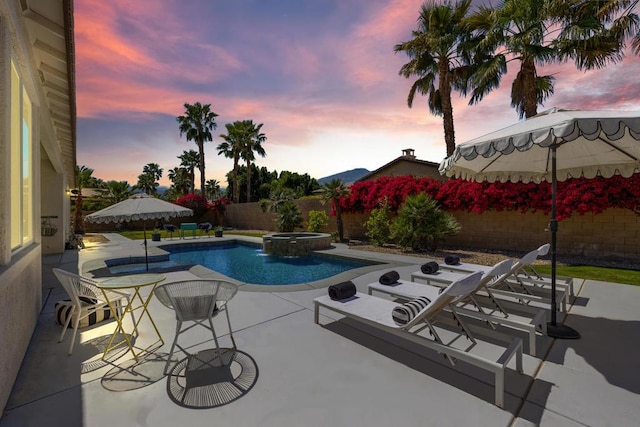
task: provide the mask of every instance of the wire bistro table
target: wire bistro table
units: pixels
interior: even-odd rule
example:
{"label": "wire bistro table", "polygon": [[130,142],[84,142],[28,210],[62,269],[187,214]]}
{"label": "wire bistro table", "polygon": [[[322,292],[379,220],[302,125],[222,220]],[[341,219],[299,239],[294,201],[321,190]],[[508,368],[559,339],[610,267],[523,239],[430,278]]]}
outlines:
{"label": "wire bistro table", "polygon": [[[154,294],[154,290],[158,283],[162,282],[167,277],[159,274],[138,274],[132,275],[108,278],[98,283],[98,286],[102,291],[107,301],[112,313],[115,314],[117,325],[104,351],[102,359],[105,360],[107,353],[123,344],[127,345],[137,363],[140,353],[147,352],[159,343],[160,347],[164,342],[154,321],[148,310],[148,305]],[[133,343],[132,337],[139,335],[138,327],[141,321],[145,317],[145,313],[152,325],[158,338],[156,341],[145,348],[137,351]],[[122,290],[125,289],[133,289],[134,292],[127,305],[120,311],[116,309],[115,301],[110,301],[107,297],[107,291]],[[124,327],[123,322],[127,314],[131,313],[133,318],[133,313],[138,310],[142,310],[140,314],[133,322],[133,330],[131,336],[127,335]],[[142,288],[148,286],[152,287],[147,297],[142,296],[140,292]],[[114,341],[120,332],[123,336],[123,340],[114,344]],[[140,305],[134,306],[136,299]]]}

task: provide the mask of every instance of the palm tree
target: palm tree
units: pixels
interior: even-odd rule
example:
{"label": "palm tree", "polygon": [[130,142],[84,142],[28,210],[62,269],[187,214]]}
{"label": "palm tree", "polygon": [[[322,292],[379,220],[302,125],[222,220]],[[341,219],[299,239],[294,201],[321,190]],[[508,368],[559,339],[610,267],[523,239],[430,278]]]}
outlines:
{"label": "palm tree", "polygon": [[466,30],[465,19],[472,0],[460,0],[453,5],[449,3],[439,4],[434,1],[425,2],[422,6],[418,20],[418,29],[412,32],[413,39],[395,46],[395,52],[405,52],[411,60],[400,68],[399,74],[407,78],[414,76],[418,77],[410,89],[407,100],[408,106],[412,107],[416,92],[428,96],[428,105],[431,113],[443,117],[443,122],[447,156],[451,155],[455,148],[455,139],[453,110],[451,98],[452,88],[466,94],[466,77],[469,72],[466,44],[469,34]]}
{"label": "palm tree", "polygon": [[82,222],[82,209],[83,201],[82,188],[88,188],[95,180],[95,178],[91,176],[94,170],[83,165],[80,166],[76,165],[76,190],[77,190],[75,203],[74,228],[74,232],[77,234],[83,234],[84,230]]}
{"label": "palm tree", "polygon": [[159,167],[158,163],[149,163],[143,167],[143,173],[138,176],[138,182],[135,187],[141,189],[146,193],[152,195],[157,195],[157,187],[160,185],[157,181],[161,178],[163,173],[163,169]]}
{"label": "palm tree", "polygon": [[155,163],[149,163],[143,167],[143,172],[144,174],[148,174],[156,181],[157,181],[162,177],[163,173],[163,168],[160,168],[159,164]]}
{"label": "palm tree", "polygon": [[168,178],[172,183],[171,187],[176,195],[184,195],[188,193],[193,187],[193,183],[191,180],[192,175],[189,170],[183,167],[176,167],[169,170],[168,174]]}
{"label": "palm tree", "polygon": [[206,197],[210,199],[211,200],[219,198],[221,193],[221,188],[219,182],[215,179],[209,179],[205,184]]}
{"label": "palm tree", "polygon": [[233,197],[234,203],[239,203],[238,169],[239,161],[243,146],[247,133],[244,122],[240,121],[236,121],[233,123],[224,124],[227,130],[227,134],[222,134],[219,136],[225,140],[221,143],[217,146],[218,154],[233,159]]}
{"label": "palm tree", "polygon": [[622,59],[621,51],[624,45],[624,39],[639,28],[637,15],[631,13],[628,7],[636,4],[638,0],[614,0],[592,1],[560,0],[505,0],[496,8],[481,6],[468,20],[469,29],[481,40],[477,46],[477,53],[484,58],[482,63],[471,78],[470,84],[473,88],[470,104],[478,103],[487,93],[499,86],[501,78],[507,71],[507,62],[518,61],[521,66],[511,86],[511,104],[516,110],[519,116],[528,118],[537,114],[537,109],[554,91],[554,77],[550,75],[538,76],[537,66],[573,59],[579,69],[600,68],[611,62],[616,62]]}
{"label": "palm tree", "polygon": [[106,197],[108,198],[110,203],[113,204],[118,203],[129,198],[133,194],[133,190],[127,181],[118,181],[112,180],[105,183],[107,191]]}
{"label": "palm tree", "polygon": [[200,188],[203,195],[205,191],[205,168],[204,141],[212,141],[212,136],[211,131],[217,128],[215,117],[219,116],[211,110],[211,104],[202,105],[199,101],[192,105],[185,103],[185,115],[176,117],[179,124],[180,135],[186,134],[187,142],[192,140],[197,142],[199,153]]}
{"label": "palm tree", "polygon": [[634,11],[638,6],[639,0],[602,0],[600,1],[569,1],[561,2],[552,10],[561,20],[563,24],[562,30],[556,42],[562,60],[573,59],[578,69],[582,70],[601,69],[612,63],[617,63],[623,59],[623,50],[626,46],[626,42],[629,37],[637,55],[640,44],[640,19]]}
{"label": "palm tree", "polygon": [[138,181],[134,188],[142,190],[145,193],[151,195],[157,195],[157,188],[160,184],[155,180],[153,175],[149,173],[143,173],[138,176]]}
{"label": "palm tree", "polygon": [[340,199],[349,196],[349,189],[344,185],[340,179],[334,179],[322,186],[321,193],[321,202],[324,204],[331,203],[336,216],[337,229],[340,243],[344,240],[344,234],[342,216],[342,208],[340,204]]}
{"label": "palm tree", "polygon": [[189,170],[189,178],[191,182],[191,192],[194,193],[195,191],[195,169],[199,163],[199,154],[194,150],[190,150],[188,151],[184,151],[183,154],[178,156],[181,161],[180,167],[181,166]]}
{"label": "palm tree", "polygon": [[263,124],[260,124],[256,127],[252,120],[243,120],[243,125],[246,129],[246,138],[243,143],[240,153],[240,157],[246,161],[247,173],[246,171],[247,187],[247,202],[251,202],[251,164],[255,159],[255,152],[262,157],[266,157],[266,153],[261,144],[266,141],[266,136],[260,132]]}

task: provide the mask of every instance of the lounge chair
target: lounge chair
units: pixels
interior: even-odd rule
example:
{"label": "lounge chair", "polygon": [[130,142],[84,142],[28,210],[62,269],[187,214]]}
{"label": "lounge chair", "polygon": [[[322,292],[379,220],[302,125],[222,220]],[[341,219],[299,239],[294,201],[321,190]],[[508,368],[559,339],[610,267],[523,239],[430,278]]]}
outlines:
{"label": "lounge chair", "polygon": [[[500,281],[498,285],[492,287],[493,295],[518,301],[523,304],[529,304],[533,302],[545,304],[550,304],[551,298],[549,287],[532,283],[519,276],[525,267],[529,266],[537,259],[539,252],[539,248],[528,253],[517,261],[513,266],[505,279]],[[429,284],[442,285],[446,285],[452,281],[451,277],[449,273],[467,274],[471,272],[478,271],[486,273],[492,268],[488,266],[466,263],[453,266],[444,264],[440,264],[440,269],[434,274],[426,274],[419,270],[411,273],[411,280],[415,281],[419,280],[424,281]],[[569,285],[559,284],[556,289],[556,301],[560,302],[559,306],[561,311],[566,312],[569,299]]]}
{"label": "lounge chair", "polygon": [[[464,349],[454,347],[457,339],[444,343],[434,327],[434,320],[445,308],[449,308],[459,320],[462,326],[464,325],[457,315],[456,310],[451,304],[460,299],[464,298],[476,289],[480,282],[482,274],[477,271],[449,285],[411,319],[406,324],[400,325],[394,320],[393,311],[402,305],[389,300],[357,292],[353,297],[343,300],[333,300],[328,296],[324,296],[314,299],[314,322],[319,325],[320,308],[322,307],[371,326],[380,330],[403,338],[431,349],[446,356],[451,363],[460,360],[493,373],[495,377],[495,404],[501,408],[504,404],[504,378],[506,366],[515,355],[517,372],[523,372],[522,359],[522,339],[514,338],[496,360],[490,359],[471,353],[474,346]],[[431,332],[433,339],[418,333],[426,328]],[[473,337],[469,338],[474,341]]]}
{"label": "lounge chair", "polygon": [[[540,308],[532,312],[532,316],[520,316],[511,310],[507,311],[504,306],[496,299],[491,290],[495,286],[499,285],[501,280],[505,280],[513,267],[512,259],[506,259],[494,265],[488,272],[483,275],[475,292],[471,292],[466,298],[458,301],[455,306],[456,313],[485,321],[493,328],[497,324],[527,332],[529,339],[529,354],[536,355],[536,331],[538,330],[546,336],[546,309]],[[386,285],[376,282],[368,285],[368,292],[370,296],[375,291],[396,297],[405,300],[413,299],[427,293],[433,293],[432,288],[441,289],[445,286],[464,277],[464,273],[445,272],[439,276],[440,283],[433,286],[421,283],[399,280],[397,284]],[[500,313],[495,313],[495,310],[488,311],[480,302],[481,297],[480,290],[490,300],[490,304],[495,306]],[[474,308],[468,307],[470,303]]]}
{"label": "lounge chair", "polygon": [[[538,273],[532,264],[530,265],[525,265],[517,276],[520,281],[539,287],[549,288],[551,285],[551,276]],[[562,288],[567,289],[568,293],[567,297],[573,299],[575,296],[573,278],[565,276],[560,276],[556,275],[556,286]],[[545,256],[549,252],[550,244],[545,244],[538,248],[538,257]]]}

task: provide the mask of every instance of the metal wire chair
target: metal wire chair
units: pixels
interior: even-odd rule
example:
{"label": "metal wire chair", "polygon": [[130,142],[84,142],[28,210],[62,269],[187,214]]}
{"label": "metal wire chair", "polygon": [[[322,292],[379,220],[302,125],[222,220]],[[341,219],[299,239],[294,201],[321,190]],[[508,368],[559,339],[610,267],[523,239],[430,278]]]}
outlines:
{"label": "metal wire chair", "polygon": [[[89,316],[96,311],[102,309],[107,305],[109,300],[116,305],[116,309],[120,309],[120,303],[123,298],[129,303],[130,297],[129,293],[118,291],[102,291],[97,287],[97,283],[91,279],[54,267],[53,272],[67,293],[73,305],[72,311],[68,316],[63,328],[59,341],[61,343],[73,317],[75,321],[73,326],[74,330],[68,353],[70,355],[72,354],[78,327],[80,320]],[[132,319],[135,325],[135,319],[131,313]]]}
{"label": "metal wire chair", "polygon": [[[175,335],[164,371],[166,375],[176,346],[188,356],[193,356],[178,343],[179,335],[199,325],[210,330],[213,336],[216,348],[220,354],[220,347],[212,319],[224,311],[226,316],[230,335],[234,351],[236,347],[232,332],[227,304],[237,292],[238,287],[232,283],[220,280],[189,280],[166,283],[158,286],[154,291],[156,296],[161,303],[175,312],[177,322]],[[183,322],[192,322],[194,323],[184,327]]]}

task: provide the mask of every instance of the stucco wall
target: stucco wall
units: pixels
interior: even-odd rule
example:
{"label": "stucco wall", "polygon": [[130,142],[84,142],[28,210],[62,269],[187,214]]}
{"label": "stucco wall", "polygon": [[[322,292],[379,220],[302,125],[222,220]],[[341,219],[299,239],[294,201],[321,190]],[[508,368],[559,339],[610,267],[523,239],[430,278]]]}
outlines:
{"label": "stucco wall", "polygon": [[[575,216],[559,222],[559,228],[557,242],[559,252],[568,255],[603,258],[621,258],[634,260],[640,258],[640,217],[628,209],[609,209],[598,215],[588,214]],[[514,250],[527,251],[538,246],[542,243],[550,241],[550,233],[546,231],[550,217],[540,212],[523,214],[509,211],[498,212],[492,211],[480,214],[457,211],[452,213],[463,227],[458,235],[447,238],[445,244],[451,247],[500,250]],[[344,219],[346,237],[350,239],[366,239],[366,230],[363,225],[367,218],[365,214],[347,214]]]}
{"label": "stucco wall", "polygon": [[[61,191],[55,191],[64,188],[63,178],[62,174],[56,172],[51,163],[48,159],[42,158],[40,171],[41,175],[41,216],[54,216],[57,218],[49,218],[49,221],[59,229],[54,236],[42,236],[41,240],[42,244],[42,251],[44,255],[53,254],[59,254],[63,252],[65,248],[66,239],[65,226],[67,218],[64,211],[69,203],[69,199],[61,197]],[[40,232],[39,227],[37,232]]]}
{"label": "stucco wall", "polygon": [[[640,217],[628,209],[609,209],[598,215],[589,214],[575,215],[559,223],[557,244],[559,253],[588,257],[605,258],[619,257],[637,260],[640,255]],[[550,233],[545,231],[550,217],[541,213],[523,214],[515,212],[491,212],[481,215],[468,213],[456,212],[455,216],[463,226],[463,232],[448,241],[452,244],[457,244],[461,246],[484,247],[491,249],[506,249],[512,247],[518,247],[524,250],[535,246],[542,242],[550,241]]]}
{"label": "stucco wall", "polygon": [[[610,209],[598,215],[588,214],[574,216],[559,223],[558,242],[558,251],[564,254],[588,257],[634,259],[640,258],[640,217],[630,210],[622,209]],[[452,213],[462,226],[462,231],[456,236],[448,237],[444,243],[448,246],[481,249],[526,251],[550,240],[550,233],[544,230],[548,227],[549,217],[541,212],[523,214],[518,212],[505,211],[501,212],[490,211],[480,214],[457,211]],[[270,213],[263,213],[257,203],[229,205],[225,215],[225,225],[242,229],[276,230],[274,216]],[[366,240],[366,231],[364,224],[367,218],[367,214],[344,214],[343,219],[346,239]],[[309,210],[324,210],[330,215],[330,207],[321,204],[317,199],[297,201],[303,213],[303,217],[307,220]],[[325,232],[336,232],[335,217],[329,217],[329,226]]]}
{"label": "stucco wall", "polygon": [[[26,16],[22,10],[23,2],[0,2],[0,413],[3,411],[20,368],[40,312],[42,301],[42,265],[40,229],[41,203],[46,204],[51,194],[56,193],[61,200],[65,193],[65,184],[62,179],[48,180],[49,174],[40,174],[41,162],[41,146],[44,142],[50,147],[49,158],[61,176],[64,172],[64,159],[68,159],[62,151],[50,117],[51,112],[46,106],[46,97],[43,91],[32,52],[32,46],[23,21]],[[31,210],[31,222],[30,227],[33,231],[33,243],[27,243],[17,249],[11,242],[11,232],[19,230],[18,224],[12,223],[10,208],[12,199],[10,171],[12,167],[10,151],[11,143],[11,64],[12,60],[20,77],[20,81],[31,101],[31,122],[29,151],[32,155],[30,172],[32,200],[22,202],[22,208]],[[41,178],[47,181],[45,196],[42,200]],[[61,211],[65,216],[61,221],[68,220],[68,209],[60,203]]]}
{"label": "stucco wall", "polygon": [[[231,227],[242,229],[277,230],[276,223],[276,215],[269,212],[263,212],[259,203],[246,203],[234,204],[226,206],[224,218],[224,226]],[[303,227],[306,231],[309,214],[310,210],[324,211],[329,215],[331,214],[331,208],[328,204],[323,206],[319,199],[303,199],[294,201],[299,208],[305,221]],[[321,232],[332,232],[336,230],[335,217],[329,216],[329,227]]]}
{"label": "stucco wall", "polygon": [[[598,215],[587,214],[574,216],[559,223],[558,242],[558,250],[567,255],[591,257],[637,259],[640,255],[640,217],[627,209],[610,209]],[[524,214],[510,211],[498,212],[492,211],[479,214],[458,211],[452,213],[462,226],[462,230],[457,236],[447,237],[444,244],[450,247],[461,247],[475,249],[510,250],[526,251],[550,240],[550,233],[544,230],[548,227],[549,217],[541,212]],[[223,221],[225,226],[242,229],[276,230],[275,214],[263,212],[258,203],[241,203],[227,206]],[[369,215],[363,214],[345,214],[343,218],[345,239],[366,240],[366,229],[364,225]],[[306,230],[309,210],[323,210],[331,215],[331,208],[327,205],[322,205],[318,199],[295,200],[302,213],[305,223],[302,229]],[[87,231],[107,231],[98,229],[106,228],[113,231],[114,224],[91,225],[87,227]],[[332,233],[336,231],[336,218],[329,216],[329,226],[323,232]],[[202,217],[197,222],[207,220],[215,224],[218,220],[214,217]],[[190,222],[190,218],[175,219],[173,223]]]}
{"label": "stucco wall", "polygon": [[0,267],[0,408],[4,408],[11,391],[27,349],[40,312],[42,297],[42,286],[40,249],[38,245],[32,245],[19,256],[14,258],[11,264]]}

